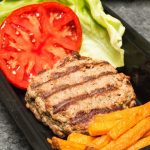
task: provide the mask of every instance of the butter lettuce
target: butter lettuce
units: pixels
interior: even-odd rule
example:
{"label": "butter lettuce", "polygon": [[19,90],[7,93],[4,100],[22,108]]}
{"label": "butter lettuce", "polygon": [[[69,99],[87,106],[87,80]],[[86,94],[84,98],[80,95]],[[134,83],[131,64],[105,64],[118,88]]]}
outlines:
{"label": "butter lettuce", "polygon": [[98,0],[5,0],[1,2],[0,3],[0,22],[10,13],[17,8],[30,4],[43,2],[48,1],[55,1],[60,2],[70,7],[78,16],[81,23],[83,32],[83,36],[82,45],[80,50],[80,54],[84,56],[90,57],[96,60],[105,60],[109,62],[115,67],[120,67],[124,65],[124,51],[125,50],[121,49],[122,43],[122,37],[125,30],[124,26],[123,26],[119,20],[105,13],[102,6],[101,2]]}

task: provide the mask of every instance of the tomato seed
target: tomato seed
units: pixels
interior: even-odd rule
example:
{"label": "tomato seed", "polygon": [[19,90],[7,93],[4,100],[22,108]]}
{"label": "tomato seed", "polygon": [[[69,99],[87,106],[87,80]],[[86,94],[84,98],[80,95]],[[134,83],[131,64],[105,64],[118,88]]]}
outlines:
{"label": "tomato seed", "polygon": [[35,14],[37,18],[38,17],[41,15],[38,13]]}
{"label": "tomato seed", "polygon": [[34,43],[37,41],[34,39],[33,38],[31,42]]}
{"label": "tomato seed", "polygon": [[16,75],[16,71],[12,71],[12,74]]}
{"label": "tomato seed", "polygon": [[29,33],[29,36],[33,36],[34,34],[33,33]]}
{"label": "tomato seed", "polygon": [[16,35],[19,35],[20,34],[19,31],[16,31]]}
{"label": "tomato seed", "polygon": [[20,52],[22,50],[18,48],[17,51]]}

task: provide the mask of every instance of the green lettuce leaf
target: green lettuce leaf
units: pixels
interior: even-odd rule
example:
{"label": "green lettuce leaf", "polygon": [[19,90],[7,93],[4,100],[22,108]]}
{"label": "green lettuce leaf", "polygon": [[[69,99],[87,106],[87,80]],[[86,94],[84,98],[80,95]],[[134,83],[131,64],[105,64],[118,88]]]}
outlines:
{"label": "green lettuce leaf", "polygon": [[82,26],[83,34],[82,47],[81,45],[80,53],[83,57],[84,56],[90,57],[96,60],[105,60],[109,62],[115,67],[120,67],[124,65],[124,51],[125,50],[121,49],[122,43],[122,37],[125,30],[124,26],[123,26],[119,20],[105,13],[102,6],[101,2],[98,0],[5,0],[1,2],[0,3],[0,22],[10,13],[17,8],[30,4],[48,1],[57,1],[62,3],[70,7],[78,16]]}

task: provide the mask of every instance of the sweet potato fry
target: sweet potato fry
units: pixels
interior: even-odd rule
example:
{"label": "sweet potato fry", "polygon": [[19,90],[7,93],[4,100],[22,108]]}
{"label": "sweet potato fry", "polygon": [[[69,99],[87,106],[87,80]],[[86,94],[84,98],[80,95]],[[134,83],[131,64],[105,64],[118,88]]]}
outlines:
{"label": "sweet potato fry", "polygon": [[52,148],[59,150],[84,150],[85,149],[85,145],[83,144],[76,143],[74,142],[68,141],[55,137],[53,137],[52,140]]}
{"label": "sweet potato fry", "polygon": [[[127,109],[119,111],[113,112],[108,114],[100,115],[95,116],[89,125],[88,131],[91,136],[105,135],[103,134],[105,134],[111,129],[121,120],[127,117],[133,115],[131,114],[138,113],[140,109],[141,110],[146,112],[145,110],[148,108],[150,108],[150,102],[147,103],[143,105]],[[150,112],[147,112],[144,117],[148,115],[147,114]],[[135,126],[135,121],[134,124]]]}
{"label": "sweet potato fry", "polygon": [[107,135],[103,135],[103,136],[95,138],[91,143],[90,145],[89,143],[87,147],[86,145],[86,150],[91,150],[89,149],[94,148],[98,149],[102,148],[108,144],[111,140],[111,138]]}
{"label": "sweet potato fry", "polygon": [[149,116],[150,116],[150,103],[148,103],[146,104],[139,108],[140,109],[129,116],[131,117],[127,116],[124,119],[120,120],[118,124],[111,129],[108,133],[108,134],[112,139],[116,139],[121,135],[131,128],[135,125],[140,121]]}
{"label": "sweet potato fry", "polygon": [[149,131],[143,136],[145,137],[150,136],[150,131]]}
{"label": "sweet potato fry", "polygon": [[84,145],[91,143],[95,138],[90,136],[78,133],[72,133],[68,136],[67,141],[70,141],[81,144],[86,144]]}
{"label": "sweet potato fry", "polygon": [[107,120],[119,120],[127,116],[136,112],[143,107],[145,107],[145,105],[150,106],[150,102],[148,102],[145,104],[140,106],[132,107],[134,108],[129,108],[122,110],[120,110],[106,114],[101,115],[97,115],[92,119],[96,121]]}
{"label": "sweet potato fry", "polygon": [[116,150],[115,149],[121,150],[126,149],[130,146],[136,142],[142,137],[143,137],[144,134],[150,130],[150,117],[149,117],[145,119],[144,119],[141,121],[136,125],[121,136],[117,139],[113,141],[112,141],[107,145],[103,148],[100,150],[114,150],[112,149]]}
{"label": "sweet potato fry", "polygon": [[147,146],[150,145],[150,136],[148,136],[146,137],[141,139],[136,143],[127,149],[128,150],[138,150]]}
{"label": "sweet potato fry", "polygon": [[89,124],[89,126],[88,131],[91,136],[97,136],[107,134],[108,131],[110,131],[110,129],[114,127],[120,120],[102,120],[100,121],[94,121]]}
{"label": "sweet potato fry", "polygon": [[52,140],[49,138],[47,138],[48,143],[51,145],[52,145]]}

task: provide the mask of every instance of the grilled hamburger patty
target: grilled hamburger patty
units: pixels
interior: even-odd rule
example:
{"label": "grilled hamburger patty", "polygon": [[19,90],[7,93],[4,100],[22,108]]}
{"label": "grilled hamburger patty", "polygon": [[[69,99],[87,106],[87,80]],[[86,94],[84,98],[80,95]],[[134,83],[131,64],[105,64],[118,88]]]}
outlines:
{"label": "grilled hamburger patty", "polygon": [[131,107],[135,105],[135,94],[128,77],[122,73],[117,73],[116,69],[109,64],[108,62],[104,61],[95,61],[89,58],[76,56],[70,56],[57,63],[53,69],[45,71],[41,73],[37,76],[33,78],[31,83],[27,91],[25,99],[27,108],[28,108],[33,112],[37,119],[41,121],[50,127],[54,133],[62,137],[74,131],[83,133],[87,133],[87,127],[88,123],[94,115],[108,113],[113,111]]}

